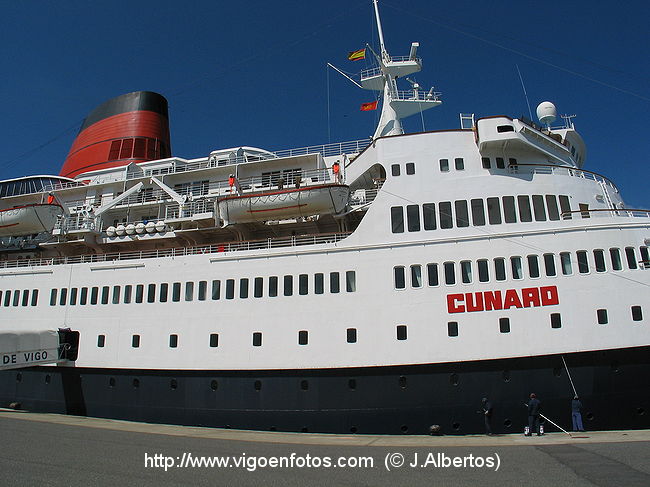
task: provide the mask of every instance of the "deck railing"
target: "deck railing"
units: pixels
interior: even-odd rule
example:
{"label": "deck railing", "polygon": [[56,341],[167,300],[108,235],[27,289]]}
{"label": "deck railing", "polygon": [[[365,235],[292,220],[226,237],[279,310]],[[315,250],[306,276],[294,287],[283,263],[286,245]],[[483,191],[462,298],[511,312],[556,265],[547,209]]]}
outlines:
{"label": "deck railing", "polygon": [[[540,164],[518,163],[509,165],[508,168],[509,172],[513,174],[519,174],[523,172],[529,172],[536,174],[554,174],[565,175],[590,180],[607,185],[617,192],[619,191],[616,185],[606,177],[594,172],[567,166],[560,166],[549,164]],[[519,170],[520,167],[524,168],[524,171]]]}

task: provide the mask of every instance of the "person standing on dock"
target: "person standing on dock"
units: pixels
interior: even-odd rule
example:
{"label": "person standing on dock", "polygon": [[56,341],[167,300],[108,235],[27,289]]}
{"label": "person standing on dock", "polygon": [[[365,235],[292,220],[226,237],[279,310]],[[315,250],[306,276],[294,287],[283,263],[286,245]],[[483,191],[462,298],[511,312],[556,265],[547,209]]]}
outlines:
{"label": "person standing on dock", "polygon": [[485,427],[486,431],[486,435],[490,436],[493,434],[492,431],[491,424],[493,411],[493,407],[491,403],[485,396],[482,400],[482,409],[484,417]]}
{"label": "person standing on dock", "polygon": [[573,399],[571,404],[572,414],[572,421],[573,431],[578,431],[582,432],[584,431],[581,414],[582,405],[579,399],[578,395],[575,395]]}
{"label": "person standing on dock", "polygon": [[529,427],[528,436],[532,435],[533,431],[536,431],[538,436],[542,435],[541,434],[540,429],[540,414],[541,402],[537,398],[535,393],[530,393],[530,399],[528,405],[528,425]]}

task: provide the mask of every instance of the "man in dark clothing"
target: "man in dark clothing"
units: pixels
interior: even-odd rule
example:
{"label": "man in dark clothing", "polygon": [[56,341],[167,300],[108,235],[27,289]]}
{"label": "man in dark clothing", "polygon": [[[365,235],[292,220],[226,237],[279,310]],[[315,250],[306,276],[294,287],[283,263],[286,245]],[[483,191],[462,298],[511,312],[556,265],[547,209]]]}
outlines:
{"label": "man in dark clothing", "polygon": [[579,399],[578,395],[575,395],[572,401],[571,407],[572,409],[572,415],[573,431],[584,431],[581,414],[582,405]]}
{"label": "man in dark clothing", "polygon": [[528,436],[532,435],[533,431],[536,431],[538,436],[542,435],[539,430],[540,420],[540,416],[541,402],[537,398],[535,393],[530,393],[530,400],[528,404],[528,421],[529,429]]}
{"label": "man in dark clothing", "polygon": [[491,436],[492,434],[491,422],[492,418],[493,408],[491,403],[485,396],[482,400],[482,409],[484,416],[485,425],[486,431],[486,435]]}

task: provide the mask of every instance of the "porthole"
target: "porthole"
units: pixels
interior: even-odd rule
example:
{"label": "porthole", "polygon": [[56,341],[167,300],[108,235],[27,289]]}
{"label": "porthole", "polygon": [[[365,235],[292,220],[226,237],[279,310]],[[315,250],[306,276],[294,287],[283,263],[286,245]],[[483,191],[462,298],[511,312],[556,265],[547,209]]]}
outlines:
{"label": "porthole", "polygon": [[210,384],[211,389],[214,391],[216,391],[218,388],[218,381],[216,380],[212,380]]}
{"label": "porthole", "polygon": [[503,424],[506,428],[510,428],[512,425],[512,421],[509,419],[505,419],[503,423]]}
{"label": "porthole", "polygon": [[170,387],[172,390],[176,390],[178,386],[177,380],[175,379],[171,379],[170,382]]}
{"label": "porthole", "polygon": [[356,380],[357,379],[349,379],[348,384],[349,389],[353,391],[356,390],[357,385]]}
{"label": "porthole", "polygon": [[593,413],[591,412],[587,412],[586,416],[587,420],[592,421],[593,421],[595,417]]}
{"label": "porthole", "polygon": [[309,431],[307,427],[303,427],[301,430],[302,433],[308,433],[308,431]]}
{"label": "porthole", "polygon": [[357,433],[358,430],[356,426],[354,426],[350,428],[350,432],[354,434]]}
{"label": "porthole", "polygon": [[269,429],[269,431],[277,431],[277,427],[275,426],[271,426]]}
{"label": "porthole", "polygon": [[645,409],[642,407],[638,407],[636,411],[637,415],[642,416],[645,414]]}
{"label": "porthole", "polygon": [[560,367],[555,367],[553,370],[553,375],[556,377],[561,377],[562,373],[562,368]]}
{"label": "porthole", "polygon": [[300,386],[301,390],[305,391],[309,389],[309,384],[307,380],[303,380],[300,382]]}
{"label": "porthole", "polygon": [[405,389],[407,388],[407,380],[405,376],[400,376],[399,379],[399,384],[400,388]]}
{"label": "porthole", "polygon": [[619,371],[619,365],[618,361],[613,361],[611,364],[611,371],[615,373],[618,373]]}
{"label": "porthole", "polygon": [[139,388],[140,384],[140,383],[139,379],[135,378],[133,380],[133,387],[135,388]]}
{"label": "porthole", "polygon": [[503,370],[502,376],[505,383],[510,382],[511,378],[510,373],[510,371],[506,370],[504,372]]}
{"label": "porthole", "polygon": [[114,377],[110,377],[109,380],[109,387],[114,388],[116,384],[116,381]]}
{"label": "porthole", "polygon": [[50,384],[51,380],[51,378],[50,374],[47,374],[45,377],[45,382],[46,384]]}
{"label": "porthole", "polygon": [[260,391],[262,387],[262,384],[260,380],[256,380],[254,383],[254,387],[256,391]]}
{"label": "porthole", "polygon": [[458,374],[454,373],[452,373],[450,377],[450,381],[451,385],[456,386],[457,386],[459,382],[459,378]]}
{"label": "porthole", "polygon": [[402,425],[401,428],[400,428],[403,433],[407,433],[408,431],[408,426],[406,425]]}
{"label": "porthole", "polygon": [[452,424],[452,428],[456,431],[460,430],[460,425],[461,427],[460,423],[456,422],[455,422],[453,423]]}
{"label": "porthole", "polygon": [[16,375],[16,380],[17,382],[21,382],[22,380],[22,373],[20,372],[19,371]]}

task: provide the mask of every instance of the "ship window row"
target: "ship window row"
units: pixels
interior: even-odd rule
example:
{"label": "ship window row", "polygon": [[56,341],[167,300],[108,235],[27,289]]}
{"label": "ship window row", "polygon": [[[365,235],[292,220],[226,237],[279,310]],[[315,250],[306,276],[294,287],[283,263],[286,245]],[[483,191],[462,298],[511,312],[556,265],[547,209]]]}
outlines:
{"label": "ship window row", "polygon": [[32,290],[27,289],[23,290],[6,290],[4,291],[0,290],[0,305],[7,307],[11,306],[16,307],[21,306],[25,307],[30,306],[37,306],[38,302],[39,289],[34,289]]}
{"label": "ship window row", "polygon": [[[557,255],[552,253],[546,253],[542,255],[533,254],[525,256],[498,257],[492,259],[464,260],[459,262],[429,263],[425,265],[413,264],[409,266],[397,266],[393,267],[394,287],[399,290],[407,288],[407,281],[411,288],[422,288],[425,284],[430,287],[438,286],[442,282],[447,285],[455,285],[459,281],[466,285],[475,282],[505,281],[509,277],[514,280],[527,278],[554,277],[558,275],[588,274],[593,271],[603,273],[608,270],[621,271],[625,267],[630,270],[642,268],[637,260],[638,256],[634,247],[623,248],[597,249],[592,251],[582,250],[574,252],[561,252]],[[649,248],[643,245],[640,249],[642,256],[647,256]]]}
{"label": "ship window row", "polygon": [[336,294],[344,291],[349,293],[356,292],[356,271],[346,271],[345,273],[337,272],[308,274],[276,276],[250,278],[232,279],[192,282],[154,283],[133,285],[72,288],[55,288],[50,291],[50,306],[78,305],[117,304],[168,302],[218,300],[223,299],[231,300],[236,298],[245,299],[251,296],[255,298],[285,296],[332,293]]}
{"label": "ship window row", "polygon": [[171,154],[170,149],[164,141],[153,138],[127,138],[112,141],[109,149],[108,160],[126,159],[135,158],[145,158],[151,160],[168,158]]}
{"label": "ship window row", "polygon": [[[481,157],[482,167],[485,169],[490,169],[494,168],[501,169],[505,169],[506,167],[505,158],[499,157],[494,158],[494,162],[490,157]],[[517,158],[508,158],[508,166],[512,166],[517,165]]]}
{"label": "ship window row", "polygon": [[423,230],[429,230],[459,228],[473,226],[495,225],[505,223],[552,221],[561,220],[563,213],[566,220],[571,218],[569,197],[565,195],[519,195],[515,196],[492,197],[485,199],[446,201],[435,203],[414,204],[406,206],[406,220],[403,206],[397,206],[391,207],[391,225],[392,233],[415,232]]}
{"label": "ship window row", "polygon": [[[554,312],[549,315],[549,325],[551,329],[561,329],[563,324],[561,313]],[[408,325],[400,324],[395,326],[395,340],[404,341],[408,339]],[[353,344],[358,342],[358,328],[347,328],[345,332],[345,343]],[[511,320],[507,317],[499,317],[498,322],[499,332],[505,334],[511,332]],[[458,321],[448,321],[447,326],[447,333],[449,337],[458,337],[460,328]],[[309,330],[298,330],[297,335],[297,345],[304,346],[309,345]],[[633,321],[638,322],[643,321],[643,314],[641,305],[631,306],[631,317]],[[256,331],[251,334],[251,347],[261,347],[263,343],[263,332]],[[608,324],[607,309],[598,309],[595,318],[598,324]],[[219,333],[209,333],[207,343],[210,348],[219,348]],[[179,348],[179,334],[169,334],[168,343],[169,348]],[[131,348],[141,348],[141,335],[133,334],[131,338]],[[106,334],[99,334],[97,338],[97,348],[106,348]]]}
{"label": "ship window row", "polygon": [[[409,162],[405,164],[405,171],[406,175],[411,175],[415,174],[415,163],[411,162]],[[400,176],[401,172],[401,165],[399,164],[392,164],[391,167],[391,172],[392,176]]]}
{"label": "ship window row", "polygon": [[[444,158],[439,160],[439,166],[440,172],[450,172],[450,159]],[[465,163],[463,158],[453,158],[453,166],[455,170],[460,171],[465,170]]]}

